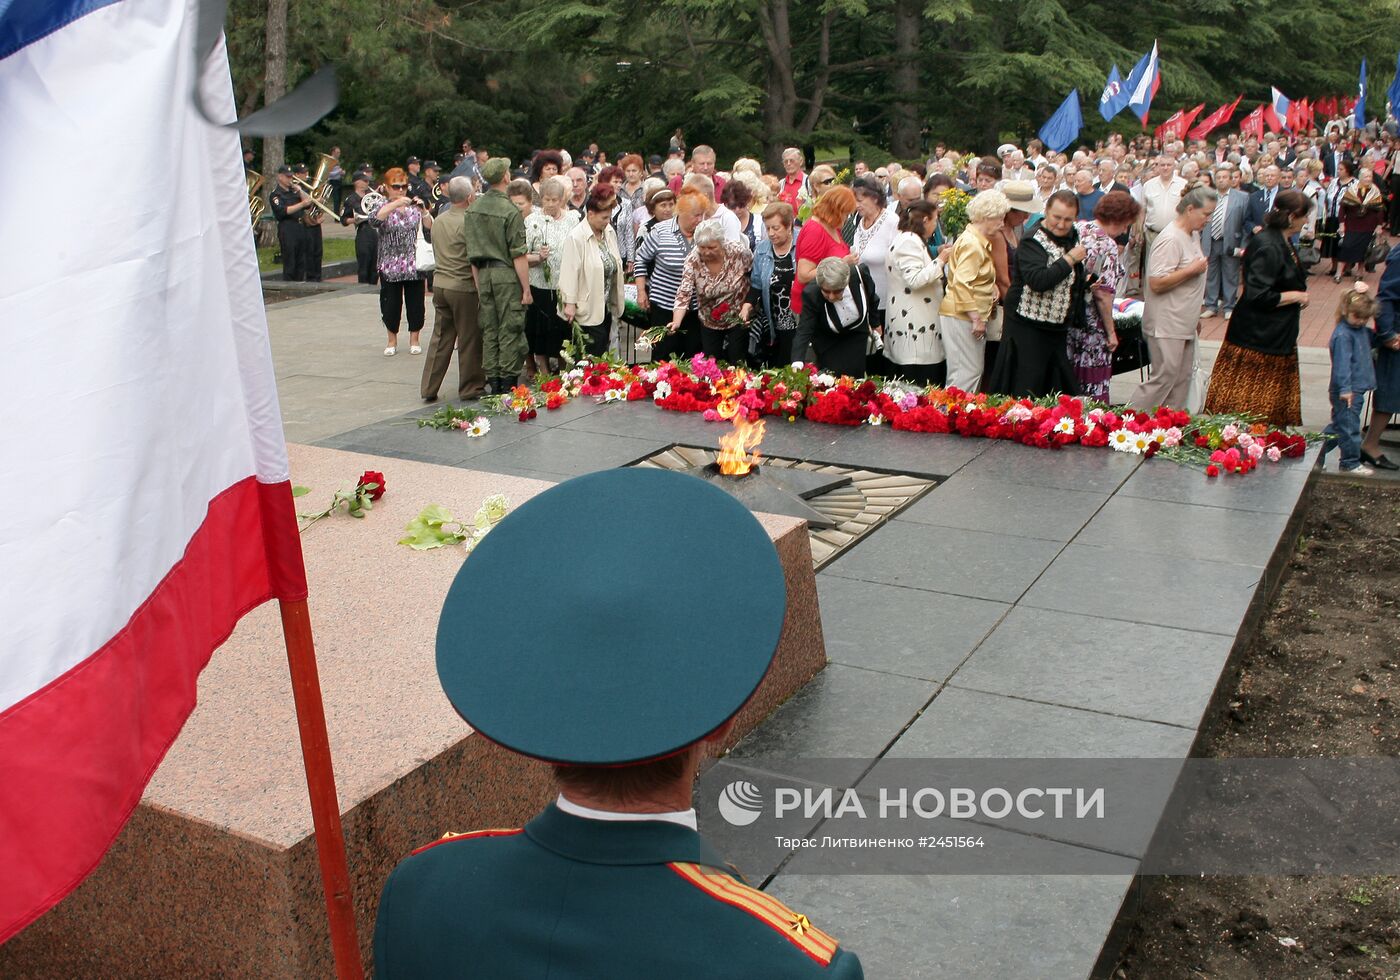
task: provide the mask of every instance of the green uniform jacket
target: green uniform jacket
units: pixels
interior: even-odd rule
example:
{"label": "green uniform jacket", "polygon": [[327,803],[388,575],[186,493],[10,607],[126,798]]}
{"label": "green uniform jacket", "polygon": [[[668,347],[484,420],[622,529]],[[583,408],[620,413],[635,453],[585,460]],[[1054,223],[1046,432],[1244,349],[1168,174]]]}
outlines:
{"label": "green uniform jacket", "polygon": [[523,219],[519,210],[503,192],[492,189],[476,199],[468,208],[464,226],[468,256],[475,262],[489,259],[511,267],[514,258],[526,254],[526,240]]}
{"label": "green uniform jacket", "polygon": [[551,806],[520,830],[496,830],[448,837],[414,853],[394,870],[382,892],[375,936],[376,976],[381,980],[422,980],[439,977],[532,978],[555,980],[683,980],[695,978],[860,980],[863,975],[858,958],[781,902],[740,882],[696,831],[665,821],[617,822],[582,819]]}

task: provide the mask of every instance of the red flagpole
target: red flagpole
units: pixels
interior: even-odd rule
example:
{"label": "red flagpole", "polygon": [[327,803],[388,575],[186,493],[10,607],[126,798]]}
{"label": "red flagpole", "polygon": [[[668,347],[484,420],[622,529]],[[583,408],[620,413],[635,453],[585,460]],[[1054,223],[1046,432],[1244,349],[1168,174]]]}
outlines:
{"label": "red flagpole", "polygon": [[336,974],[339,980],[362,980],[363,975],[338,798],[333,770],[307,600],[279,600],[279,601],[312,814]]}

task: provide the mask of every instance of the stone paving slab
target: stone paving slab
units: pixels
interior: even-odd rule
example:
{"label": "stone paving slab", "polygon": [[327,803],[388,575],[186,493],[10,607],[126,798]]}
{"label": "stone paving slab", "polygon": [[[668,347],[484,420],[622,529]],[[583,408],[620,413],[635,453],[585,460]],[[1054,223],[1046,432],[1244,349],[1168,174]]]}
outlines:
{"label": "stone paving slab", "polygon": [[1061,551],[1060,543],[994,533],[932,526],[896,520],[865,537],[825,572],[836,576],[1004,602],[1016,601]]}
{"label": "stone paving slab", "polygon": [[937,492],[928,494],[898,515],[896,520],[1063,542],[1072,540],[1109,499],[1107,494],[1014,483],[965,470],[954,475],[938,486]]}
{"label": "stone paving slab", "polygon": [[1200,722],[1231,649],[1230,637],[1018,606],[1010,612],[951,679],[952,686],[1181,726],[1193,732]]}
{"label": "stone paving slab", "polygon": [[[1286,514],[1256,512],[1243,519],[1239,511],[1142,498],[1115,497],[1093,518],[1075,539],[1077,544],[1121,549],[1138,553],[1171,556],[1207,561],[1262,566],[1266,564],[1288,519]],[[1271,474],[1256,474],[1252,478],[1268,479]]]}
{"label": "stone paving slab", "polygon": [[992,481],[1107,494],[1114,493],[1142,462],[1141,457],[1110,451],[1073,446],[1057,450],[1041,450],[1005,442],[997,442],[965,466],[961,473]]}
{"label": "stone paving slab", "polygon": [[[824,573],[816,576],[828,659],[834,663],[940,682],[946,679],[996,625],[1010,607],[1004,603],[848,579]],[[928,627],[921,633],[911,632],[908,624],[922,622]]]}
{"label": "stone paving slab", "polygon": [[[906,980],[1022,980],[1081,980],[1091,972],[1103,940],[1091,923],[1112,922],[1132,881],[1133,862],[1121,858],[1122,874],[1091,876],[1007,876],[779,875],[766,890],[796,909],[809,911],[818,926],[832,931],[839,940],[860,955],[866,977]],[[1045,842],[1046,847],[1067,847]]]}

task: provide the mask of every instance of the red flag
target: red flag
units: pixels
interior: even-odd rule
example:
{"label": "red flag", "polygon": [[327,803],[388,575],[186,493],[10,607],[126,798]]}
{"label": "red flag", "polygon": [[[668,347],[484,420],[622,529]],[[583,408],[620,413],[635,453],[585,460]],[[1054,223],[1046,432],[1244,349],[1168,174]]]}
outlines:
{"label": "red flag", "polygon": [[1178,111],[1157,127],[1154,133],[1157,139],[1180,139],[1205,107],[1203,103],[1189,110],[1183,109]]}
{"label": "red flag", "polygon": [[1349,96],[1342,99],[1341,106],[1341,116],[1349,116],[1353,114],[1357,101],[1356,97]]}
{"label": "red flag", "polygon": [[1337,98],[1334,96],[1328,96],[1317,100],[1315,104],[1318,112],[1322,114],[1324,118],[1329,120],[1337,115]]}
{"label": "red flag", "polygon": [[1266,105],[1260,105],[1248,114],[1240,123],[1240,131],[1242,135],[1253,135],[1257,138],[1262,140],[1264,135],[1264,127],[1265,123],[1264,116]]}
{"label": "red flag", "polygon": [[1192,139],[1204,139],[1210,132],[1229,121],[1242,98],[1242,94],[1232,103],[1223,105],[1189,130],[1187,136]]}

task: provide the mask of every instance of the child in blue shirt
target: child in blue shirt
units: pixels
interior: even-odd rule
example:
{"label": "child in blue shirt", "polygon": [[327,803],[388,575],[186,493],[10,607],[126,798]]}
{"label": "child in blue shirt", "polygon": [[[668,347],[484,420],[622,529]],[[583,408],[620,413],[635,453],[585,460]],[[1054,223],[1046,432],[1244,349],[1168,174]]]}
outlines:
{"label": "child in blue shirt", "polygon": [[1366,394],[1374,389],[1376,380],[1372,354],[1372,337],[1368,324],[1375,314],[1378,305],[1365,283],[1359,282],[1343,294],[1337,311],[1338,321],[1330,340],[1331,370],[1329,397],[1332,409],[1331,421],[1325,430],[1324,456],[1334,448],[1340,447],[1340,471],[1360,475],[1371,475],[1375,471],[1360,460],[1360,416]]}

